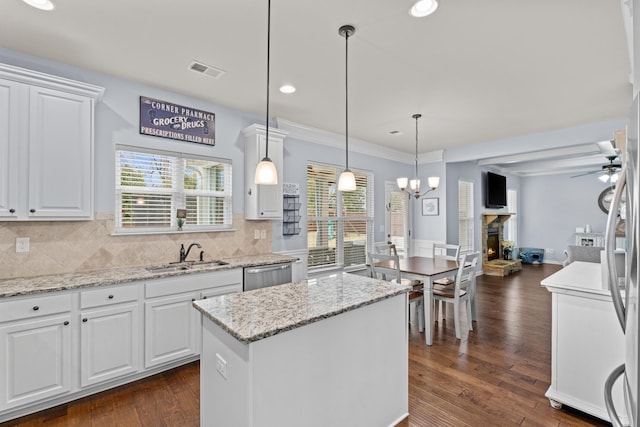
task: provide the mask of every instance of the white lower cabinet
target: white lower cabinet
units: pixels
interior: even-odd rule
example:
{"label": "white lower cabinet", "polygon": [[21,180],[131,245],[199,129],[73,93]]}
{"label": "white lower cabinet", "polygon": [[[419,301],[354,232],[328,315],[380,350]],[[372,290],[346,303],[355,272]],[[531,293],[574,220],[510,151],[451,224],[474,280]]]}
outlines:
{"label": "white lower cabinet", "polygon": [[198,298],[199,293],[189,293],[171,297],[159,298],[145,303],[145,369],[188,356],[195,355],[199,353],[197,332],[199,332],[198,326],[199,314],[192,306],[192,302]]}
{"label": "white lower cabinet", "polygon": [[233,292],[242,292],[242,268],[221,271],[196,273],[149,281],[132,282],[116,286],[54,292],[35,296],[0,298],[0,423],[30,413],[141,378],[197,359],[200,353],[202,322],[201,314],[191,306],[194,300]]}
{"label": "white lower cabinet", "polygon": [[[5,409],[17,407],[68,393],[72,387],[72,334],[70,298],[58,296],[15,300],[0,306],[0,413]],[[16,316],[10,321],[4,322],[11,315]]]}
{"label": "white lower cabinet", "polygon": [[81,329],[80,378],[82,387],[91,385],[133,373],[138,372],[139,338],[138,303],[87,311],[81,314]]}

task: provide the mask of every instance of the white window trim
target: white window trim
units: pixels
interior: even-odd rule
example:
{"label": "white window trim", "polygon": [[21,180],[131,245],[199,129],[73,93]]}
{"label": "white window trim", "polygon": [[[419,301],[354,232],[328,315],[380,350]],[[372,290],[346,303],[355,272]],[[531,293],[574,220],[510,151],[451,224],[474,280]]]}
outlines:
{"label": "white window trim", "polygon": [[[366,240],[365,255],[371,249],[374,237],[374,172],[366,170],[351,168],[353,172],[367,175],[367,211],[366,216],[358,217],[350,217],[342,216],[342,197],[337,197],[336,204],[336,209],[337,215],[330,217],[318,217],[307,214],[307,221],[314,221],[312,220],[324,221],[335,220],[337,227],[337,236],[340,236],[336,243],[336,257],[335,264],[328,265],[322,265],[308,268],[310,274],[317,274],[318,272],[341,271],[353,271],[362,270],[366,265],[366,259],[364,264],[355,264],[344,267],[344,247],[343,232],[345,219],[357,219],[366,221]],[[330,168],[335,170],[336,186],[337,187],[338,178],[342,170],[340,166],[319,162],[308,162],[307,164],[322,167]],[[307,250],[313,249],[307,243]]]}
{"label": "white window trim", "polygon": [[[210,232],[218,232],[235,231],[232,227],[232,160],[223,158],[198,155],[187,153],[153,149],[144,147],[117,145],[115,151],[115,227],[112,235],[141,235]],[[202,225],[184,224],[182,230],[177,230],[177,224],[175,215],[171,215],[170,227],[128,228],[121,227],[122,197],[122,188],[119,184],[120,178],[118,171],[119,164],[118,151],[127,151],[166,156],[181,160],[203,160],[224,163],[227,170],[225,174],[225,191],[212,191],[190,190],[184,189],[184,173],[175,172],[173,179],[173,189],[167,190],[156,188],[145,188],[145,193],[167,194],[172,196],[171,207],[172,212],[185,208],[187,196],[196,196],[200,195],[218,197],[224,197],[223,225]]]}

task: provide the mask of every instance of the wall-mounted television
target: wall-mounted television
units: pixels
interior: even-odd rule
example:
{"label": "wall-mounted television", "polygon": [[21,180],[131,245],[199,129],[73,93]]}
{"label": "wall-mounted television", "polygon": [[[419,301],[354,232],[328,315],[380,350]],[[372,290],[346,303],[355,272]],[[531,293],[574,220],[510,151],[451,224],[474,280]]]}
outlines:
{"label": "wall-mounted television", "polygon": [[492,172],[487,172],[486,187],[486,202],[485,204],[487,208],[501,208],[507,206],[507,192],[506,177]]}

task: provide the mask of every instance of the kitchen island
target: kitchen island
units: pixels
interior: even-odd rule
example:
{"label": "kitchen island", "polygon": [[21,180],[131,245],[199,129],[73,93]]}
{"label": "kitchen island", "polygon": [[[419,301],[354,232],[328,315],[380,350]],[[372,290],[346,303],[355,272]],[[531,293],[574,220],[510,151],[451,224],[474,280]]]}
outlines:
{"label": "kitchen island", "polygon": [[[609,289],[602,282],[602,264],[575,261],[540,282],[552,293],[552,367],[551,384],[545,395],[550,401],[552,407],[559,409],[564,404],[610,422],[604,403],[604,384],[610,372],[624,361],[624,337],[615,313]],[[620,414],[624,405],[622,381],[618,381],[613,388],[614,403]]]}
{"label": "kitchen island", "polygon": [[407,292],[411,287],[344,273],[288,284],[196,301],[192,305],[203,314],[201,369],[201,426],[265,427],[270,426],[393,426],[408,415],[408,342]]}

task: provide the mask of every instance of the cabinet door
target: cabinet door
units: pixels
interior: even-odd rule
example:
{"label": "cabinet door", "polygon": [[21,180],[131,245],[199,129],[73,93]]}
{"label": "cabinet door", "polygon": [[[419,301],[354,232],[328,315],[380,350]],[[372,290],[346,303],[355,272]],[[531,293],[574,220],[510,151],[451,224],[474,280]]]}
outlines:
{"label": "cabinet door", "polygon": [[198,297],[198,293],[191,293],[156,299],[145,303],[145,368],[151,367],[189,356],[198,354],[198,337],[200,333],[198,313],[192,306],[192,302]]}
{"label": "cabinet door", "polygon": [[138,316],[139,310],[138,303],[84,312],[81,316],[81,386],[83,387],[139,371],[139,320]]}
{"label": "cabinet door", "polygon": [[243,130],[245,141],[245,219],[282,219],[283,181],[283,158],[285,133],[276,129],[269,128],[269,157],[276,166],[278,177],[278,185],[259,185],[254,183],[255,170],[258,163],[266,156],[266,138],[264,126],[253,125]]}
{"label": "cabinet door", "polygon": [[71,336],[70,315],[63,315],[44,319],[16,322],[0,327],[0,410],[27,404],[69,392],[71,388]]}
{"label": "cabinet door", "polygon": [[30,87],[29,108],[29,195],[28,214],[30,218],[82,218],[91,219],[93,214],[93,172],[92,156],[93,144],[93,117],[92,113],[93,101],[89,98],[38,87]]}
{"label": "cabinet door", "polygon": [[10,81],[0,80],[0,217],[17,218],[18,206],[17,196],[18,184],[18,179],[20,132],[20,125],[19,121],[22,104],[23,94],[27,90],[25,85]]}

